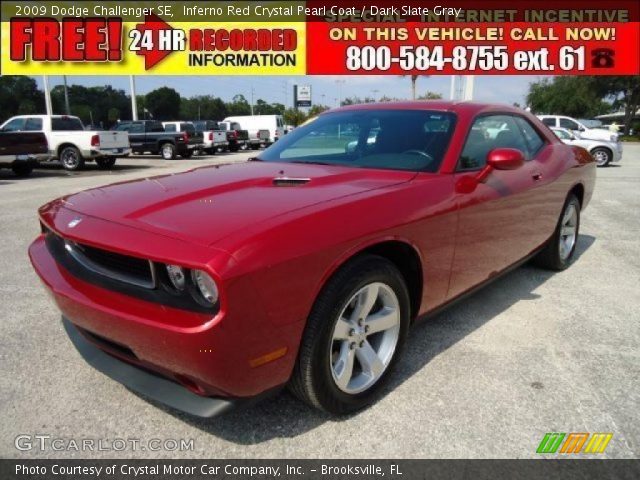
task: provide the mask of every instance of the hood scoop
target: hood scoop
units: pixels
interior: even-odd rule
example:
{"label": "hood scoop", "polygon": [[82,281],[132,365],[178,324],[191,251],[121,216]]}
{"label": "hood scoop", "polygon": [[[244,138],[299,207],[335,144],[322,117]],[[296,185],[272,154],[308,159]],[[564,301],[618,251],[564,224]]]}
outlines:
{"label": "hood scoop", "polygon": [[281,187],[293,187],[303,185],[310,182],[311,178],[300,178],[288,177],[284,176],[282,177],[275,177],[272,182],[274,186]]}

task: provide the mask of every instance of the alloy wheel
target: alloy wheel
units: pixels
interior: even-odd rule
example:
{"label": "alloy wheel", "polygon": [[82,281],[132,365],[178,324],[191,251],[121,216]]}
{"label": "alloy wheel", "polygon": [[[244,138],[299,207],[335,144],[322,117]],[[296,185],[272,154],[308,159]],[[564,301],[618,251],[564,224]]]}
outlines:
{"label": "alloy wheel", "polygon": [[333,378],[336,385],[340,390],[348,394],[356,394],[367,390],[379,380],[392,360],[398,342],[400,330],[400,307],[398,298],[392,289],[386,284],[377,282],[369,284],[357,291],[347,303],[337,321],[333,332],[329,359]]}
{"label": "alloy wheel", "polygon": [[560,257],[564,262],[570,255],[576,242],[578,215],[576,207],[573,203],[569,203],[564,213],[561,224],[561,229],[559,239],[559,251]]}
{"label": "alloy wheel", "polygon": [[600,149],[593,151],[593,157],[596,162],[597,166],[604,166],[608,164],[609,160],[609,154],[606,150]]}
{"label": "alloy wheel", "polygon": [[73,149],[69,148],[64,150],[61,159],[64,166],[68,169],[73,170],[77,168],[79,164],[79,159],[78,152]]}

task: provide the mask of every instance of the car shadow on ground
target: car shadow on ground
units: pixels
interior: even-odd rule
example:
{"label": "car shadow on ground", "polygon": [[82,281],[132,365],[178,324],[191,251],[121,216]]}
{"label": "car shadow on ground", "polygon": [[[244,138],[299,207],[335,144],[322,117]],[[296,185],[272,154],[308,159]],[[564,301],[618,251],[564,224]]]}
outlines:
{"label": "car shadow on ground", "polygon": [[[556,273],[538,268],[528,263],[508,273],[465,299],[434,316],[420,319],[410,332],[402,357],[383,394],[385,396],[414,375],[434,358],[470,334],[519,301],[539,298],[535,291]],[[282,393],[245,408],[235,410],[211,419],[203,419],[187,415],[151,401],[156,407],[202,431],[241,445],[257,444],[276,438],[292,438],[309,431],[328,421],[337,422],[346,421],[358,416],[358,413],[341,417],[325,414],[307,406],[284,389]],[[575,262],[592,246],[596,239],[588,235],[581,235],[575,251]]]}

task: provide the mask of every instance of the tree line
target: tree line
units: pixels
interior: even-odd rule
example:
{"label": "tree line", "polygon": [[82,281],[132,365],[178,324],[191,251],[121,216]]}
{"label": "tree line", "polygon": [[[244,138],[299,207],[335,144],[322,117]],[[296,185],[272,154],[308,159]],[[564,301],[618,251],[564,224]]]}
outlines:
{"label": "tree line", "polygon": [[[249,101],[242,94],[237,94],[229,102],[210,95],[200,95],[186,98],[181,96],[174,88],[162,87],[143,95],[136,95],[136,102],[139,119],[175,120],[191,120],[204,119],[221,120],[228,116],[250,115],[252,111]],[[71,85],[67,88],[69,100],[70,114],[80,117],[84,124],[108,128],[120,120],[131,120],[132,116],[130,96],[124,90],[106,86],[87,87],[79,85]],[[15,115],[45,113],[44,92],[38,88],[34,78],[23,76],[0,76],[0,105],[4,106],[0,112],[0,123]],[[306,112],[289,108],[280,103],[270,103],[260,98],[253,104],[253,115],[283,114],[285,123],[295,125],[302,123],[311,115],[316,115],[329,107],[316,105]],[[54,114],[66,114],[64,87],[58,84],[51,91],[52,110]]]}
{"label": "tree line", "polygon": [[628,133],[631,127],[638,125],[640,121],[633,119],[640,108],[640,76],[560,76],[551,78],[546,78],[530,84],[526,102],[533,112],[537,114],[555,114],[573,117],[590,119],[598,115],[616,112],[624,112],[624,132]]}
{"label": "tree line", "polygon": [[[527,105],[535,114],[557,114],[580,118],[590,118],[602,114],[620,111],[624,112],[625,133],[638,122],[633,117],[640,107],[640,76],[557,76],[530,83],[526,99]],[[229,102],[210,95],[183,97],[173,88],[162,87],[136,98],[139,118],[151,118],[161,120],[186,120],[207,119],[220,120],[228,116],[251,115],[252,108],[245,96],[237,94]],[[119,120],[130,120],[132,115],[130,97],[124,90],[106,86],[86,87],[72,84],[68,89],[70,113],[81,118],[85,124],[108,128]],[[44,96],[33,78],[22,76],[0,76],[0,123],[16,114],[45,113]],[[325,105],[315,105],[307,110],[297,110],[276,102],[270,103],[258,98],[253,106],[253,114],[282,114],[286,124],[297,125],[329,108]],[[55,86],[51,93],[53,111],[57,114],[65,114],[64,86]],[[354,96],[340,100],[341,105],[379,101],[392,101],[400,99],[385,96],[378,98]],[[417,100],[439,99],[442,95],[428,91]]]}

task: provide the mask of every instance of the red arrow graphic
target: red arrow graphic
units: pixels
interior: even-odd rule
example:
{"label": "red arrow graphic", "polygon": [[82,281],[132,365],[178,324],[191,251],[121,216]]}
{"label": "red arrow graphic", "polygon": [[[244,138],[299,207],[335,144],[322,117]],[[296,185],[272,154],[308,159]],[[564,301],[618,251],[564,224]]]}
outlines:
{"label": "red arrow graphic", "polygon": [[136,25],[136,30],[140,31],[143,39],[145,36],[145,32],[150,32],[152,45],[151,48],[145,48],[141,47],[135,54],[145,57],[145,70],[149,70],[172,52],[171,50],[159,50],[159,32],[164,30],[169,31],[174,30],[173,28],[154,13],[150,13],[145,16],[145,23]]}

